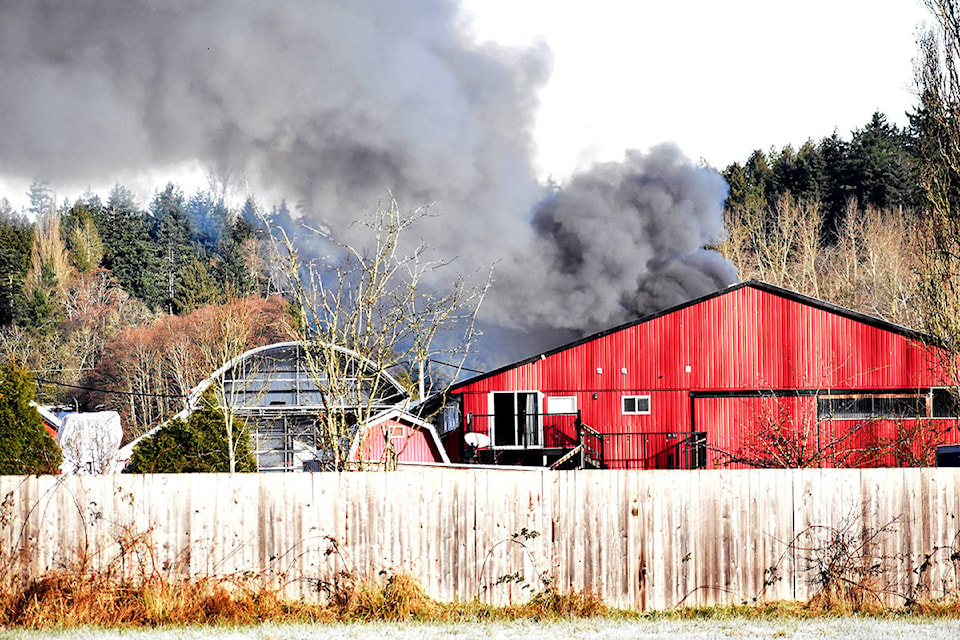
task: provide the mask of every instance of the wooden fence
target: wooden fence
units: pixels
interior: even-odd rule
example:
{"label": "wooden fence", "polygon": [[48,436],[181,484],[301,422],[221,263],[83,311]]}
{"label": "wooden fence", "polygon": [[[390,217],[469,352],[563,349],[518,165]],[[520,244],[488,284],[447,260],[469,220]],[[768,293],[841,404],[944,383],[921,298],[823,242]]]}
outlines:
{"label": "wooden fence", "polygon": [[[287,589],[288,595],[318,598],[341,571],[376,580],[400,571],[412,574],[432,597],[444,600],[518,601],[549,584],[561,589],[591,589],[612,605],[636,609],[812,598],[824,576],[861,580],[865,571],[870,592],[889,603],[957,595],[960,559],[960,469],[644,471],[529,471],[426,468],[393,472],[327,474],[143,475],[48,477],[0,477],[0,555],[6,577],[37,576],[51,570],[109,570],[133,577],[223,576],[259,580]],[[823,568],[828,561],[847,563],[847,573]]]}

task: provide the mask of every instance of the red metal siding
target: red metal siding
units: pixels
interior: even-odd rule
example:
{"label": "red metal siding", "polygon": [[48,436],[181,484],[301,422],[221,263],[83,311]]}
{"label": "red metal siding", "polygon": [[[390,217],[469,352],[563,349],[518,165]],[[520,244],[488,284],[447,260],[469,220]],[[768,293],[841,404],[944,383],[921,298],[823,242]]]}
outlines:
{"label": "red metal siding", "polygon": [[[765,457],[763,449],[773,449],[771,439],[764,432],[765,425],[784,422],[797,429],[793,432],[807,434],[806,442],[798,443],[807,450],[806,456],[811,456],[809,450],[818,447],[817,437],[816,402],[814,397],[793,397],[743,397],[695,398],[695,417],[697,430],[707,432],[708,452],[707,460],[709,468],[746,468],[750,466],[741,461]],[[792,453],[783,451],[779,453],[786,458]],[[771,450],[769,454],[772,458],[776,454]],[[798,455],[795,460],[802,459]]]}
{"label": "red metal siding", "polygon": [[[871,420],[818,420],[816,398],[812,396],[792,397],[747,397],[695,398],[696,429],[706,432],[709,445],[708,467],[746,468],[750,465],[739,462],[729,463],[732,458],[756,459],[761,451],[771,452],[779,445],[789,444],[763,429],[763,424],[776,423],[796,427],[792,434],[803,433],[807,436],[804,466],[830,467],[839,466],[909,466],[933,462],[933,452],[938,444],[956,439],[958,424],[956,419],[900,420],[887,419]],[[823,456],[813,455],[819,450]]]}
{"label": "red metal siding", "polygon": [[443,462],[432,440],[424,430],[393,420],[386,420],[385,422],[374,427],[364,442],[364,461],[371,463],[382,462],[388,438],[396,453],[398,462]]}
{"label": "red metal siding", "polygon": [[[684,432],[703,428],[690,423],[692,404],[691,392],[756,392],[768,390],[808,390],[918,389],[947,383],[930,348],[891,328],[862,321],[770,291],[748,285],[594,339],[461,387],[464,414],[488,414],[488,392],[506,390],[537,390],[546,395],[576,395],[583,422],[602,433],[633,432]],[[732,447],[749,426],[734,427],[730,415],[714,421],[709,439]],[[650,415],[622,416],[620,399],[623,394],[650,395]],[[707,411],[711,402],[696,411]],[[795,411],[806,403],[797,401]]]}

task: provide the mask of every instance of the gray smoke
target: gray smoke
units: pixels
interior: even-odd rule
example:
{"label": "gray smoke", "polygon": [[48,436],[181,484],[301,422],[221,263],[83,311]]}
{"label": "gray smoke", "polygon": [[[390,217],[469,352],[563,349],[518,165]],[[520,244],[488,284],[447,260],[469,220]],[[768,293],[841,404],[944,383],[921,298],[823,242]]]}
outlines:
{"label": "gray smoke", "polygon": [[550,57],[547,49],[506,49],[474,44],[457,28],[459,4],[451,0],[283,0],[205,0],[193,1],[126,0],[0,0],[0,120],[3,124],[0,172],[29,179],[42,174],[52,181],[102,182],[121,171],[169,166],[194,159],[217,175],[247,182],[253,194],[278,193],[298,203],[302,212],[343,233],[361,213],[372,211],[391,189],[406,208],[433,203],[456,219],[425,233],[426,240],[447,251],[466,241],[489,243],[521,212],[527,211],[540,192],[530,162],[534,146],[531,134],[538,92],[549,75]]}
{"label": "gray smoke", "polygon": [[182,0],[0,0],[0,121],[3,125],[0,174],[29,179],[42,174],[54,183],[102,183],[119,174],[199,162],[216,176],[246,183],[253,194],[279,194],[296,202],[299,214],[352,242],[356,219],[377,206],[390,188],[404,208],[433,203],[433,223],[421,228],[422,239],[467,273],[498,260],[486,317],[511,327],[594,329],[710,291],[736,279],[729,265],[702,247],[723,237],[720,213],[726,187],[717,174],[693,166],[672,146],[628,155],[625,162],[600,165],[578,176],[540,206],[544,188],[534,179],[532,130],[538,93],[549,75],[550,55],[546,48],[508,49],[474,43],[461,30],[458,2],[451,0]]}
{"label": "gray smoke", "polygon": [[674,144],[663,144],[646,154],[629,150],[623,162],[604,163],[578,175],[539,208],[532,222],[537,236],[524,252],[499,266],[493,296],[494,313],[516,325],[575,329],[583,331],[598,330],[709,293],[736,281],[736,270],[716,252],[703,249],[724,239],[722,212],[728,189],[718,172],[693,165]]}

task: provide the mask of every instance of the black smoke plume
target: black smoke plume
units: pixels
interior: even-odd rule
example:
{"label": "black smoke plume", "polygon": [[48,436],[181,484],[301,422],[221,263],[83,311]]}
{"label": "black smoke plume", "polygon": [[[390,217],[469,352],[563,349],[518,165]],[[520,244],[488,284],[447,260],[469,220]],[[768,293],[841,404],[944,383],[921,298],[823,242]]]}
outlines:
{"label": "black smoke plume", "polygon": [[731,264],[714,251],[703,249],[724,239],[722,212],[728,188],[717,172],[691,164],[674,145],[664,144],[645,154],[630,150],[623,161],[603,163],[576,175],[552,197],[541,204],[531,222],[536,235],[523,251],[497,267],[497,284],[492,294],[494,311],[507,325],[561,328],[582,331],[599,330],[719,289],[736,281],[736,273]]}

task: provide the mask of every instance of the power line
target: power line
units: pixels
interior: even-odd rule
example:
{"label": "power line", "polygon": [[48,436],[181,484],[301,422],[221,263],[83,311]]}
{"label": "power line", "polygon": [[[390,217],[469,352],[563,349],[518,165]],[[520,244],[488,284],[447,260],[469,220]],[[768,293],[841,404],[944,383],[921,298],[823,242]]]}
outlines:
{"label": "power line", "polygon": [[[162,394],[156,393],[138,392],[118,391],[94,387],[74,385],[46,379],[37,377],[36,380],[38,384],[46,384],[68,388],[115,395],[144,397],[165,398],[183,400],[189,396],[183,395]],[[434,359],[430,359],[430,362],[460,370],[481,374],[486,373],[485,371],[479,370]]]}
{"label": "power line", "polygon": [[99,388],[75,385],[39,378],[35,378],[38,383],[48,384],[58,386],[82,390],[92,391],[107,394],[131,396],[150,397],[180,399],[185,399],[188,397],[184,395],[158,394],[154,393],[117,391]]}
{"label": "power line", "polygon": [[429,361],[438,364],[453,368],[467,371],[473,373],[482,374],[487,372],[485,371],[470,368],[465,366],[452,364],[434,359],[431,358]]}

